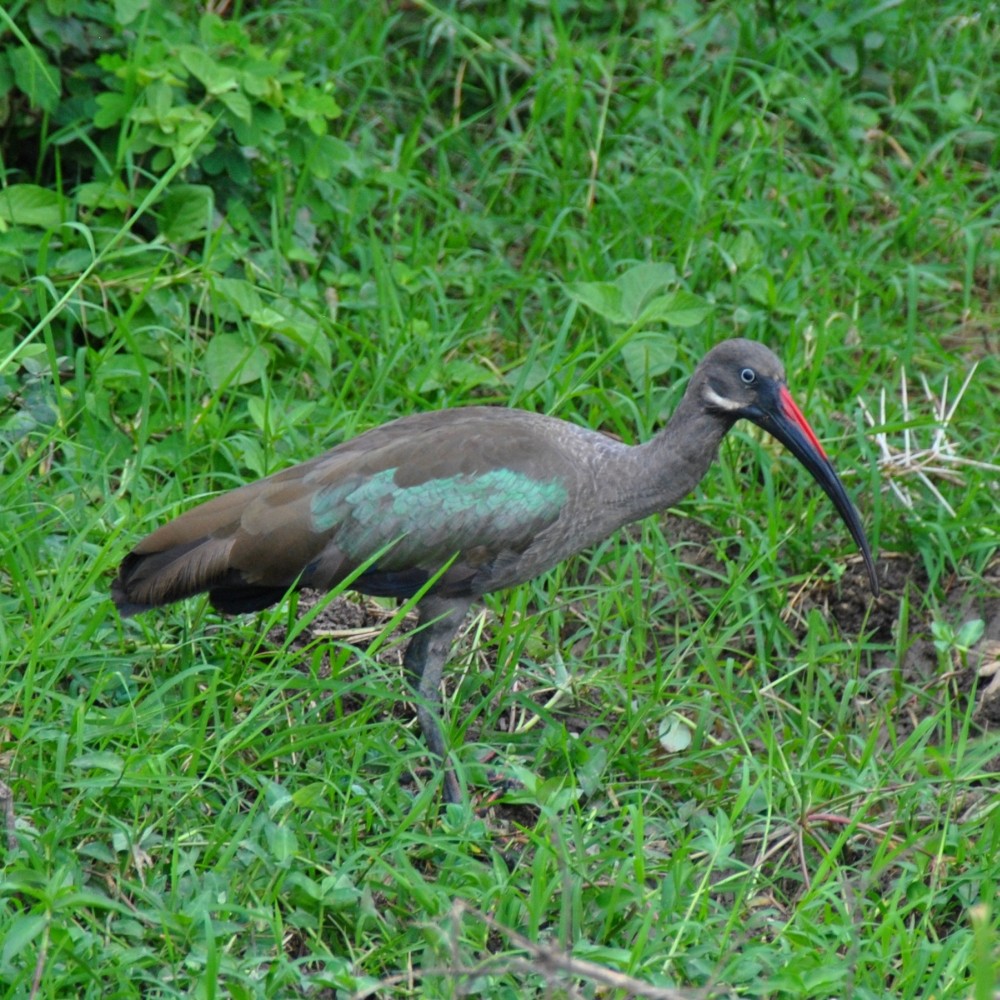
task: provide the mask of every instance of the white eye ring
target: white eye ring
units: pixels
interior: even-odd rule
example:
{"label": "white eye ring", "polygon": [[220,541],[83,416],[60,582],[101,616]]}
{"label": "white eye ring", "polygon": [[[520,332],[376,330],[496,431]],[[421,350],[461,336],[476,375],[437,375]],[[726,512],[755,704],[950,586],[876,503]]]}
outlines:
{"label": "white eye ring", "polygon": [[756,379],[756,374],[752,368],[744,368],[740,374],[741,379],[744,384],[749,385],[753,384]]}

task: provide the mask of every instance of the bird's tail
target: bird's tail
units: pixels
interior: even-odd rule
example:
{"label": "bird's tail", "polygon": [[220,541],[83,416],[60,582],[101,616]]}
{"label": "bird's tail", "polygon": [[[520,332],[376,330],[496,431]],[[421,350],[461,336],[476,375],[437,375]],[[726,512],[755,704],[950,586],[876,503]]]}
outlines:
{"label": "bird's tail", "polygon": [[236,613],[260,610],[276,602],[287,592],[288,586],[269,586],[248,582],[240,571],[230,566],[231,539],[203,537],[156,551],[141,551],[148,539],[122,561],[117,577],[111,586],[111,596],[121,616],[126,617],[206,592],[217,611]]}

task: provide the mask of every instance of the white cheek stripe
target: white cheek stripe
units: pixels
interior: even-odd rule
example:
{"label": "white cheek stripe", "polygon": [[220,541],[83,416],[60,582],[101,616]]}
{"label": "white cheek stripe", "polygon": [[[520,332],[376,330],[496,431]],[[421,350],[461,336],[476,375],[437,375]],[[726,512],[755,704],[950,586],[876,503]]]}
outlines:
{"label": "white cheek stripe", "polygon": [[708,386],[704,391],[704,399],[710,404],[722,410],[734,411],[741,408],[741,404],[725,397],[721,396]]}

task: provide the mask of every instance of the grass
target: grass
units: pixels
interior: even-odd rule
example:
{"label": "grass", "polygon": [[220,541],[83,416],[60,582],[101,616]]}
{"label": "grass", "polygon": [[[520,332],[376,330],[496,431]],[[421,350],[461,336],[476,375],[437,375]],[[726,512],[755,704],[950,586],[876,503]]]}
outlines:
{"label": "grass", "polygon": [[[997,360],[997,19],[958,5],[385,5],[308,5],[233,6],[224,20],[179,3],[166,13],[99,4],[62,18],[37,5],[0,12],[6,112],[0,164],[0,497],[0,760],[16,806],[16,848],[6,851],[0,883],[0,979],[10,997],[685,996],[991,998],[998,987],[997,708],[976,695],[998,625]],[[294,603],[250,618],[220,620],[199,600],[121,623],[107,595],[116,564],[141,535],[201,498],[311,456],[330,444],[403,413],[482,401],[518,405],[643,440],[668,416],[699,356],[728,335],[763,339],[785,359],[791,388],[841,469],[879,553],[885,593],[872,604],[845,530],[806,475],[742,425],[682,511],[638,525],[532,583],[492,598],[470,623],[448,682],[447,726],[473,788],[475,809],[439,808],[440,788],[405,704],[392,615],[366,606],[376,643],[298,636]],[[962,481],[878,461],[943,436]],[[946,428],[925,393],[954,392],[979,364]],[[490,804],[490,768],[519,782]]]}

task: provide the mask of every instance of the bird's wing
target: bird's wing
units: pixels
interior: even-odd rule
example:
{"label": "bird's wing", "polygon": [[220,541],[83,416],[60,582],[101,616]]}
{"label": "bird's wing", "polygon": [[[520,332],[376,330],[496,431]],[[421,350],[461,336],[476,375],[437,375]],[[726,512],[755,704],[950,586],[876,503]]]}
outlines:
{"label": "bird's wing", "polygon": [[222,610],[247,610],[272,603],[293,584],[329,588],[378,555],[357,586],[367,592],[405,596],[414,592],[451,560],[440,587],[468,594],[494,561],[513,558],[558,517],[566,500],[571,464],[547,432],[544,419],[501,409],[474,408],[418,415],[376,428],[314,459],[211,500],[167,524],[142,541],[124,561],[113,595],[125,612],[173,601],[207,589]]}

